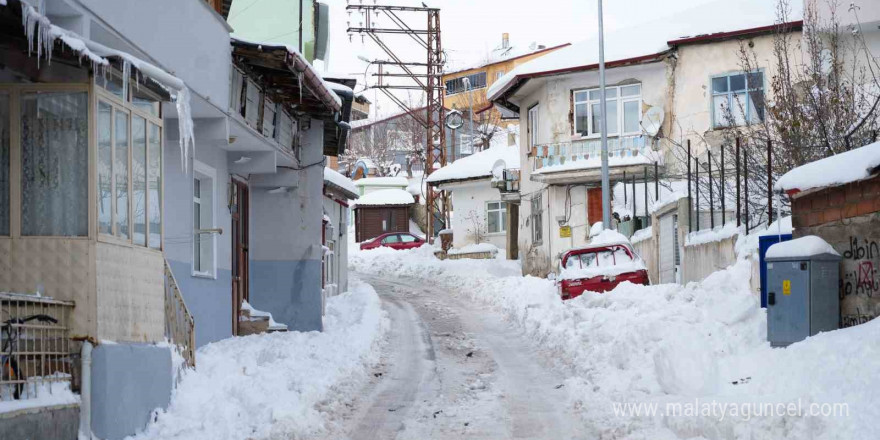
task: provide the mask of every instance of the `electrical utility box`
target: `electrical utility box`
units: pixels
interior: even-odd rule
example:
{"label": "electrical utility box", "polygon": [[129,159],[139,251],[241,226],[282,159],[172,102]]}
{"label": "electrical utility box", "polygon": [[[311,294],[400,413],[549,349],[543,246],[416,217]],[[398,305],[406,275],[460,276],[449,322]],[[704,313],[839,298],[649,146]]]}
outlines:
{"label": "electrical utility box", "polygon": [[776,257],[770,256],[766,257],[767,291],[767,314],[768,338],[772,346],[786,346],[822,332],[835,330],[839,328],[840,305],[839,300],[839,272],[840,256],[835,253],[824,252],[819,254],[804,256],[795,256],[789,255]]}

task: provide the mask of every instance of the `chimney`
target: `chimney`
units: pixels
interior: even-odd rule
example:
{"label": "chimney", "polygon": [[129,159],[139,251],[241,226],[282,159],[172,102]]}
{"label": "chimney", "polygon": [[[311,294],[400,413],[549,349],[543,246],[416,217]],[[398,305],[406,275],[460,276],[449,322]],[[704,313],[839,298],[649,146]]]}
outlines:
{"label": "chimney", "polygon": [[509,48],[509,33],[503,33],[502,36],[502,48],[505,49]]}

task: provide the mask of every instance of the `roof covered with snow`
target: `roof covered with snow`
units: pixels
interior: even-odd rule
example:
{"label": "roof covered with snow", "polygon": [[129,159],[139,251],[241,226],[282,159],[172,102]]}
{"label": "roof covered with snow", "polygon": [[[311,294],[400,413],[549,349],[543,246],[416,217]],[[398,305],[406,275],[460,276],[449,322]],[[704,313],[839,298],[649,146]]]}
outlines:
{"label": "roof covered with snow", "polygon": [[510,61],[530,55],[551,51],[571,45],[567,43],[552,46],[540,45],[534,42],[528,45],[512,45],[505,47],[500,45],[492,50],[486,57],[478,62],[470,63],[465,63],[453,66],[453,70],[444,73],[444,75],[451,75],[468,70],[489,66],[497,63]]}
{"label": "roof covered with snow", "polygon": [[401,189],[385,189],[369,193],[363,196],[357,201],[355,203],[357,207],[366,206],[403,206],[415,204],[415,201],[412,195],[406,191]]}
{"label": "roof covered with snow", "polygon": [[[506,169],[520,169],[519,147],[515,146],[496,145],[485,150],[460,159],[433,172],[426,180],[430,183],[436,184],[457,181],[491,177],[494,166],[499,161],[503,161]],[[498,135],[503,136],[506,142],[506,132]]]}
{"label": "roof covered with snow", "polygon": [[839,256],[830,244],[818,236],[810,235],[772,245],[767,251],[765,255],[767,259],[803,258],[827,254]]}
{"label": "roof covered with snow", "polygon": [[[776,17],[776,2],[765,0],[741,0],[732,8],[728,0],[714,0],[673,15],[659,17],[655,20],[615,31],[607,32],[604,39],[606,64],[612,65],[625,61],[631,61],[662,54],[670,49],[668,42],[683,39],[686,35],[717,34],[732,31],[761,28],[774,24]],[[598,64],[598,35],[589,39],[558,50],[518,66],[491,85],[487,91],[487,96],[490,101],[497,99],[518,81],[532,77],[595,69]],[[801,12],[797,5],[792,5],[793,19],[798,19]]]}
{"label": "roof covered with snow", "polygon": [[805,191],[811,189],[845,184],[865,179],[880,171],[880,141],[871,144],[797,167],[784,174],[776,183],[774,187],[776,190],[789,191]]}
{"label": "roof covered with snow", "polygon": [[397,176],[399,177],[372,177],[359,179],[354,181],[354,185],[359,187],[376,186],[384,186],[406,188],[409,184],[408,178]]}
{"label": "roof covered with snow", "polygon": [[351,180],[338,172],[328,167],[324,167],[324,182],[333,184],[348,193],[347,196],[352,199],[358,198],[358,189]]}

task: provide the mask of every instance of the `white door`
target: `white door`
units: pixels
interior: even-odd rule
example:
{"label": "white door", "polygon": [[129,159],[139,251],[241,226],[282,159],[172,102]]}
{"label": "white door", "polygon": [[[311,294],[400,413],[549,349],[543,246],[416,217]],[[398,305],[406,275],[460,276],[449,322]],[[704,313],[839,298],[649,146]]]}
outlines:
{"label": "white door", "polygon": [[658,261],[660,283],[670,283],[675,282],[675,267],[674,254],[675,250],[674,235],[674,226],[673,215],[667,215],[659,218],[659,263]]}

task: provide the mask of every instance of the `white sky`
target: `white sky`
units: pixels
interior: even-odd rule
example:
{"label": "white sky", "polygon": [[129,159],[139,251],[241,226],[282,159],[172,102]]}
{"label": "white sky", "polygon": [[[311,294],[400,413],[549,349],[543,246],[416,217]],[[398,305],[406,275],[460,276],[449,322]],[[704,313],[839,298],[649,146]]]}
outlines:
{"label": "white sky", "polygon": [[[427,5],[441,8],[440,16],[443,46],[449,58],[448,67],[467,65],[481,59],[492,49],[500,44],[502,32],[509,32],[512,45],[528,45],[533,41],[550,46],[567,42],[572,43],[594,37],[597,25],[597,0],[427,0]],[[367,36],[363,44],[356,33],[350,43],[346,31],[346,0],[324,0],[331,6],[331,16],[329,58],[326,71],[350,74],[358,77],[360,90],[367,64],[357,58],[359,54],[371,60],[390,58]],[[709,0],[604,0],[604,15],[606,36],[610,31],[630,27],[713,1]],[[423,62],[426,58],[425,51],[407,36],[386,36],[382,39],[405,60]],[[398,112],[397,106],[379,94],[375,116]],[[413,27],[425,28],[425,13],[397,13]],[[378,4],[410,5],[420,6],[422,0],[379,0]],[[378,22],[381,27],[392,27],[389,18],[380,16]],[[351,16],[352,25],[357,26],[361,18],[356,11]],[[731,0],[720,4],[735,8],[737,0]],[[376,92],[370,90],[366,96],[375,103]],[[368,74],[376,73],[376,67],[372,65]],[[682,35],[688,35],[688,29],[682,29]],[[412,100],[419,101],[414,91]],[[367,4],[372,4],[373,0],[362,0]],[[368,77],[369,84],[373,84],[373,77]],[[361,0],[348,0],[355,4]]]}

